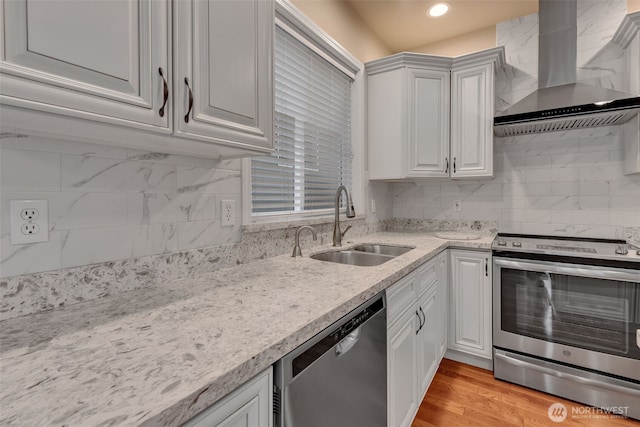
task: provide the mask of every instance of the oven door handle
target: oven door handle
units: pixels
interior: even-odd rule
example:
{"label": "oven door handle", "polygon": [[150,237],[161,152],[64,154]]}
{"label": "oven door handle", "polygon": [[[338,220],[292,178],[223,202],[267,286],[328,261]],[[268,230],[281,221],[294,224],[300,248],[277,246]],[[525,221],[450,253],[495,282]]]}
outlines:
{"label": "oven door handle", "polygon": [[632,389],[600,381],[582,377],[572,374],[545,367],[509,356],[500,352],[494,352],[494,357],[506,363],[511,365],[536,371],[548,375],[578,383],[583,385],[595,387],[613,392],[636,396],[640,397],[640,390]]}
{"label": "oven door handle", "polygon": [[598,266],[593,266],[569,264],[546,262],[543,261],[535,262],[494,257],[494,265],[497,266],[510,268],[519,270],[555,273],[573,276],[578,276],[592,278],[597,278],[630,282],[640,282],[640,271],[609,268],[605,268]]}

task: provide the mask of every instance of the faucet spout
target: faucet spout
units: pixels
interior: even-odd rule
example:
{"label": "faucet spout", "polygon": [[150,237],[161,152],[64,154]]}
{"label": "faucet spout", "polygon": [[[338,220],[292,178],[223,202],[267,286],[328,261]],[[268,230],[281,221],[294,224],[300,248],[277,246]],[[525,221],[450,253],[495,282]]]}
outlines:
{"label": "faucet spout", "polygon": [[301,256],[302,256],[302,253],[299,241],[300,232],[304,229],[308,229],[312,232],[313,240],[316,241],[317,239],[317,235],[316,230],[312,227],[307,225],[299,227],[296,231],[295,238],[295,244],[293,250],[292,257]]}
{"label": "faucet spout", "polygon": [[344,192],[346,198],[345,202],[346,206],[346,218],[355,218],[355,211],[350,193],[348,189],[344,185],[340,185],[337,190],[335,200],[335,215],[333,237],[333,246],[341,246],[341,242],[342,238],[351,226],[348,226],[343,233],[340,229],[339,209],[340,205],[340,198],[343,192]]}

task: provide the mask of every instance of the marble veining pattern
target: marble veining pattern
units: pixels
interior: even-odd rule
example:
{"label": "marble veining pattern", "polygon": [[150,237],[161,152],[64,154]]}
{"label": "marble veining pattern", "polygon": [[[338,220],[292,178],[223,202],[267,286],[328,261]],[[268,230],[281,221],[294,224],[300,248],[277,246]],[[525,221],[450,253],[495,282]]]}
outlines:
{"label": "marble veining pattern", "polygon": [[[0,424],[8,426],[54,424],[83,425],[179,425],[272,364],[281,357],[448,246],[488,249],[494,236],[488,235],[479,240],[450,242],[422,233],[379,233],[348,239],[346,243],[375,242],[414,245],[415,249],[380,266],[364,268],[323,262],[304,257],[292,259],[288,254],[236,267],[199,274],[197,278],[170,281],[103,299],[47,312],[3,321],[0,330],[0,367],[3,386],[0,391]],[[310,252],[326,250],[327,246],[311,248]]]}
{"label": "marble veining pattern", "polygon": [[[236,243],[240,241],[240,226],[220,227],[220,200],[234,200],[237,208],[236,224],[241,224],[241,160],[214,160],[110,147],[94,144],[30,137],[6,136],[0,140],[0,279],[150,255],[161,255],[181,251]],[[50,238],[48,242],[31,245],[11,245],[9,234],[9,201],[22,199],[42,199],[48,201]]]}

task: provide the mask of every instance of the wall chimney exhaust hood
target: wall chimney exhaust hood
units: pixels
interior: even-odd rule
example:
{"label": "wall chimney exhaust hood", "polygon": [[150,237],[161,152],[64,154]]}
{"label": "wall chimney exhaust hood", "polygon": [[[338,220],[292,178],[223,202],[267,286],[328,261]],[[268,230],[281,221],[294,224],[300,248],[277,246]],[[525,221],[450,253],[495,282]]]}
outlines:
{"label": "wall chimney exhaust hood", "polygon": [[577,0],[539,0],[539,19],[538,90],[519,101],[494,118],[494,133],[498,136],[510,136],[623,124],[640,111],[640,96],[580,83],[576,83],[577,43]]}

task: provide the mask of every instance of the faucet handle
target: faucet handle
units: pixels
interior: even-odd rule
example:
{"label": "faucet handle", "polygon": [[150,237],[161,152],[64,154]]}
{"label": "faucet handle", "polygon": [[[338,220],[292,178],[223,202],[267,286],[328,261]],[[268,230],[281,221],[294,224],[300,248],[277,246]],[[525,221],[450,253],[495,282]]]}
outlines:
{"label": "faucet handle", "polygon": [[315,230],[312,226],[306,225],[304,226],[298,227],[295,234],[295,242],[293,250],[292,257],[302,256],[302,253],[299,241],[300,232],[304,229],[309,229],[312,233],[313,240],[316,241],[317,239],[317,234]]}
{"label": "faucet handle", "polygon": [[344,236],[347,232],[348,230],[352,228],[352,225],[348,225],[344,230],[344,231],[341,232],[341,236],[344,237]]}

